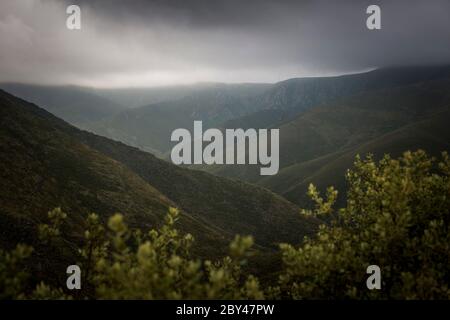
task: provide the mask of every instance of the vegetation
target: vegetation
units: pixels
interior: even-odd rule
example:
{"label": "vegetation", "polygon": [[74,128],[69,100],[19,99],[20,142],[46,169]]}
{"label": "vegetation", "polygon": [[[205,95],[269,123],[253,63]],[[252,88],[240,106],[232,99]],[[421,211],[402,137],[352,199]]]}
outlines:
{"label": "vegetation", "polygon": [[[124,216],[117,214],[111,217],[105,227],[101,222],[98,215],[90,214],[87,218],[87,228],[84,235],[84,245],[78,249],[78,264],[83,272],[82,282],[83,290],[72,295],[60,289],[55,289],[42,282],[28,293],[21,292],[26,280],[31,277],[24,272],[18,272],[20,263],[30,256],[33,250],[30,246],[20,245],[10,252],[0,251],[0,284],[3,289],[0,298],[58,298],[65,299],[78,298],[125,299],[262,299],[263,294],[255,277],[242,275],[241,265],[245,264],[248,251],[253,244],[253,238],[236,236],[229,246],[230,255],[216,262],[196,260],[190,256],[190,248],[194,238],[190,234],[182,235],[173,227],[179,216],[178,210],[170,207],[164,225],[159,229],[144,233],[139,230],[130,230],[124,222]],[[67,216],[59,208],[49,212],[49,224],[39,225],[40,238],[44,241],[58,243],[58,226]]]}
{"label": "vegetation", "polygon": [[[263,128],[278,127],[282,124],[281,144],[286,143],[287,148],[281,148],[281,166],[285,166],[309,156],[316,157],[333,148],[332,142],[336,142],[335,148],[341,145],[341,138],[347,134],[339,123],[348,116],[349,129],[360,123],[352,121],[362,113],[350,113],[345,102],[340,105],[347,108],[334,110],[332,103],[342,98],[365,92],[371,92],[386,89],[394,90],[399,87],[406,86],[427,81],[448,78],[450,73],[450,67],[413,67],[380,69],[364,73],[334,77],[304,78],[290,79],[273,84],[213,84],[206,88],[194,90],[182,97],[173,94],[170,99],[151,105],[131,109],[90,124],[89,129],[99,134],[155,154],[169,155],[171,149],[170,134],[174,129],[185,128],[192,130],[193,120],[202,120],[205,131],[208,127],[223,128]],[[257,176],[245,171],[253,166],[215,166],[215,171],[225,176],[244,178],[248,181],[256,181]],[[378,104],[370,111],[387,115],[384,120],[392,116],[388,125],[398,125],[405,120]],[[306,111],[313,110],[322,105],[330,106],[327,111],[332,116],[328,118],[321,114],[313,112],[311,117],[295,117]],[[358,118],[361,124],[356,135],[349,135],[352,140],[364,138],[364,126],[372,117]],[[444,96],[439,91],[425,97],[428,107],[434,107],[434,97]],[[397,110],[409,101],[409,92],[398,106],[394,105]],[[322,120],[337,120],[337,123],[323,123]],[[402,110],[404,116],[412,114],[406,110]],[[387,96],[385,91],[378,96]],[[293,139],[297,148],[290,143]],[[202,167],[210,171],[212,167]],[[422,92],[415,96],[424,96]],[[375,130],[381,131],[374,124]],[[316,121],[317,126],[310,125]]]}
{"label": "vegetation", "polygon": [[[25,285],[33,278],[19,265],[33,254],[31,246],[19,245],[12,251],[0,251],[0,298],[51,298],[146,299],[253,299],[272,298],[313,299],[317,298],[392,299],[450,299],[450,229],[450,159],[445,152],[439,162],[422,151],[404,153],[398,160],[386,156],[378,163],[370,155],[364,160],[357,158],[354,168],[347,172],[348,187],[346,207],[335,211],[334,206],[338,193],[333,187],[328,188],[326,197],[322,198],[314,186],[310,185],[308,192],[314,203],[314,208],[302,211],[302,215],[333,216],[331,224],[321,226],[317,235],[307,239],[298,247],[287,244],[280,245],[283,263],[276,286],[267,287],[245,270],[253,241],[251,237],[236,236],[229,246],[229,255],[216,261],[202,260],[191,257],[190,248],[194,240],[190,234],[181,234],[174,225],[179,215],[178,210],[170,208],[163,227],[146,232],[126,226],[123,215],[117,214],[111,217],[105,227],[98,215],[92,214],[87,217],[83,241],[78,250],[78,263],[82,271],[82,290],[66,291],[53,284],[40,283],[35,286]],[[49,223],[38,227],[40,239],[50,246],[62,246],[59,230],[67,216],[60,210],[56,209],[49,213]],[[382,290],[368,290],[366,286],[366,267],[375,264],[381,268]]]}
{"label": "vegetation", "polygon": [[314,234],[319,222],[315,219],[306,219],[298,215],[298,207],[265,189],[239,181],[217,177],[206,173],[187,169],[171,164],[143,151],[112,140],[79,130],[36,106],[19,99],[0,90],[0,209],[0,247],[19,242],[35,243],[34,236],[36,223],[45,222],[47,211],[60,206],[68,216],[63,232],[69,242],[73,242],[83,236],[83,221],[90,212],[96,212],[104,223],[114,211],[126,214],[128,224],[133,228],[139,226],[145,228],[161,226],[168,207],[177,207],[180,212],[180,223],[178,227],[182,233],[191,233],[196,239],[192,249],[195,254],[199,254],[204,258],[217,258],[226,254],[228,244],[236,234],[253,234],[256,247],[271,250],[280,242],[299,243],[306,234]]}
{"label": "vegetation", "polygon": [[[371,140],[356,147],[344,150],[334,153],[306,162],[302,162],[296,165],[291,166],[279,172],[274,179],[268,179],[264,184],[271,189],[294,203],[303,204],[308,200],[305,193],[310,183],[315,183],[320,190],[331,184],[340,190],[346,187],[345,177],[343,173],[347,168],[351,167],[357,154],[366,154],[371,153],[381,158],[384,153],[388,153],[393,157],[401,156],[404,150],[408,148],[421,149],[426,150],[428,154],[438,156],[442,150],[449,150],[450,128],[448,125],[448,119],[450,119],[450,107],[445,111],[439,112],[428,118],[400,128]],[[345,198],[343,197],[339,199],[339,205],[343,205]]]}
{"label": "vegetation", "polygon": [[[328,188],[326,200],[320,197],[315,187],[311,185],[308,192],[316,205],[313,210],[304,210],[305,214],[323,215],[334,214],[336,218],[330,226],[322,225],[315,239],[309,239],[298,249],[288,245],[282,245],[283,259],[286,271],[280,279],[284,288],[290,291],[293,298],[324,298],[328,297],[355,298],[429,299],[438,298],[450,299],[450,234],[449,230],[450,214],[450,162],[446,152],[438,164],[421,150],[415,153],[407,152],[397,160],[386,156],[377,164],[370,155],[366,160],[357,159],[353,170],[347,173],[349,188],[347,194],[347,206],[335,212],[332,208],[338,192],[332,188]],[[374,264],[381,268],[383,285],[381,290],[366,290],[366,267]]]}
{"label": "vegetation", "polygon": [[[333,172],[340,173],[351,165],[356,153],[365,154],[369,152],[379,156],[388,153],[398,156],[406,150],[423,149],[433,153],[448,149],[450,134],[448,129],[450,97],[449,93],[450,82],[448,78],[376,90],[370,90],[336,99],[317,105],[289,120],[284,119],[274,127],[280,129],[280,172],[273,176],[260,176],[257,168],[253,166],[226,165],[206,166],[201,168],[217,175],[241,179],[264,186],[294,202],[303,206],[306,199],[299,196],[299,191],[303,195],[309,183],[325,182],[325,187],[330,183],[344,183],[343,175],[336,177]],[[424,121],[432,122],[431,130],[423,131]],[[307,183],[296,188],[299,182],[307,181]],[[345,166],[335,167],[343,162],[345,157]],[[324,165],[319,163],[326,159]],[[231,124],[226,128],[234,128]],[[314,179],[319,174],[320,178]]]}

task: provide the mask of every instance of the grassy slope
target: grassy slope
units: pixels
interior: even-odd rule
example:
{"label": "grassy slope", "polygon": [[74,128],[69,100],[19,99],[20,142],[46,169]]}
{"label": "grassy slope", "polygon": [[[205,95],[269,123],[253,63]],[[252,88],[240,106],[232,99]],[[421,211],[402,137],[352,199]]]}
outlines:
{"label": "grassy slope", "polygon": [[370,90],[378,90],[397,87],[432,79],[440,79],[450,74],[450,67],[417,67],[413,68],[394,68],[378,70],[365,73],[332,77],[304,78],[286,80],[273,85],[259,84],[213,85],[189,94],[178,100],[167,101],[125,111],[107,119],[92,124],[87,128],[92,131],[164,157],[173,145],[170,141],[171,132],[177,128],[184,128],[191,129],[194,120],[203,120],[205,128],[210,127],[232,128],[241,127],[267,128],[291,120],[301,112],[316,106],[330,103],[338,99]]}
{"label": "grassy slope", "polygon": [[[304,234],[312,232],[318,222],[299,218],[296,206],[264,189],[243,183],[180,168],[160,160],[151,155],[119,143],[76,129],[41,109],[0,91],[2,131],[1,144],[2,185],[4,189],[1,196],[2,242],[17,239],[16,231],[21,229],[16,222],[20,220],[31,227],[37,223],[50,208],[60,206],[69,212],[73,233],[78,233],[80,216],[92,210],[104,216],[120,211],[126,213],[129,220],[135,225],[148,226],[159,223],[168,205],[176,205],[184,211],[180,224],[181,229],[192,233],[199,239],[200,249],[204,254],[213,254],[236,233],[245,234],[254,234],[259,245],[270,246],[273,242],[286,241],[299,241]],[[11,227],[11,233],[6,226]]]}
{"label": "grassy slope", "polygon": [[[89,212],[95,212],[105,219],[116,212],[124,213],[128,222],[133,226],[148,228],[160,224],[167,211],[168,206],[176,206],[176,204],[125,166],[80,142],[51,124],[46,118],[48,114],[42,110],[35,109],[42,117],[28,112],[32,106],[5,94],[1,94],[0,101],[1,124],[0,133],[0,158],[2,189],[0,200],[2,226],[1,239],[3,243],[26,240],[34,230],[37,223],[44,221],[48,210],[59,207],[68,212],[70,228],[67,233],[68,238],[77,238],[83,227],[82,220]],[[185,211],[182,216],[182,229],[191,232],[205,242],[205,252],[214,250],[214,246],[210,246],[211,241],[223,241],[223,234],[200,221],[194,219]]]}
{"label": "grassy slope", "polygon": [[258,243],[265,245],[282,241],[297,242],[301,240],[305,234],[310,234],[317,224],[315,220],[301,218],[298,214],[298,208],[279,196],[265,189],[237,180],[222,178],[203,172],[191,170],[175,166],[157,158],[152,155],[118,142],[83,132],[78,132],[80,140],[116,160],[124,164],[176,203],[181,208],[191,213],[196,218],[215,226],[230,236],[236,233],[254,235]]}
{"label": "grassy slope", "polygon": [[422,83],[389,89],[372,91],[336,100],[332,103],[314,108],[300,115],[292,121],[280,126],[280,165],[282,169],[277,176],[269,177],[260,177],[258,166],[212,166],[206,170],[217,175],[232,177],[240,177],[248,181],[261,183],[265,186],[277,191],[277,185],[281,183],[282,178],[289,175],[281,175],[284,170],[294,165],[306,164],[313,160],[330,155],[327,161],[333,158],[331,154],[343,152],[411,123],[427,118],[450,104],[450,80],[433,80]]}
{"label": "grassy slope", "polygon": [[[262,183],[273,186],[277,191],[292,201],[302,205],[308,204],[308,200],[305,194],[309,183],[313,183],[323,190],[329,185],[333,185],[340,190],[345,190],[345,173],[347,169],[351,167],[357,154],[363,156],[371,152],[377,158],[389,153],[392,157],[396,157],[406,150],[424,149],[431,154],[438,155],[441,151],[450,151],[450,129],[448,125],[450,117],[450,107],[445,110],[434,115],[431,118],[413,123],[374,139],[349,150],[289,167],[282,171],[277,179],[279,181],[288,176],[292,184],[282,184],[267,180]],[[340,201],[346,200],[341,197]]]}

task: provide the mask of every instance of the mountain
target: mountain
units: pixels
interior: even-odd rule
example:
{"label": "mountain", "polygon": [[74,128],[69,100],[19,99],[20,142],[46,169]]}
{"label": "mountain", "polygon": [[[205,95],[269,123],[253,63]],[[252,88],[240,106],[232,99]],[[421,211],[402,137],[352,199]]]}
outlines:
{"label": "mountain", "polygon": [[169,100],[137,108],[126,110],[113,116],[91,124],[88,129],[93,132],[114,139],[150,152],[161,157],[167,157],[173,143],[169,140],[173,130],[179,128],[192,129],[194,120],[203,120],[204,130],[211,127],[224,128],[261,128],[278,127],[295,119],[298,115],[316,107],[330,104],[340,99],[371,91],[389,90],[422,82],[443,79],[450,75],[450,67],[398,67],[375,70],[369,72],[333,77],[302,78],[291,79],[274,84],[237,84],[233,85],[215,84],[190,92],[179,99]]}
{"label": "mountain", "polygon": [[408,124],[427,118],[450,104],[450,79],[434,80],[399,87],[370,91],[339,99],[325,105],[316,107],[300,115],[293,120],[280,126],[280,149],[286,150],[282,153],[280,160],[281,166],[285,167],[294,163],[310,160],[328,153],[349,148],[362,143]]}
{"label": "mountain", "polygon": [[[211,166],[201,168],[216,175],[175,166],[137,148],[75,128],[35,106],[2,92],[2,138],[3,186],[14,185],[3,194],[4,207],[12,212],[4,217],[21,217],[31,226],[40,219],[31,221],[25,210],[34,218],[55,206],[62,206],[74,217],[92,210],[105,216],[115,211],[125,212],[135,224],[151,225],[159,222],[168,204],[183,209],[184,230],[194,233],[204,245],[203,253],[214,251],[208,245],[215,242],[224,244],[236,233],[254,235],[260,248],[269,247],[278,242],[297,242],[314,229],[318,222],[297,217],[298,208],[292,202],[303,205],[307,185],[312,182],[322,186],[333,184],[340,187],[344,186],[343,173],[351,166],[355,153],[374,152],[378,156],[387,151],[396,155],[408,149],[423,148],[432,152],[447,150],[448,135],[443,126],[448,119],[447,109],[450,104],[450,77],[447,68],[399,68],[326,79],[293,80],[275,85],[230,85],[214,84],[188,94],[181,99],[128,110],[101,120],[103,128],[127,141],[143,149],[168,151],[171,130],[180,127],[190,127],[195,119],[205,120],[205,126],[218,126],[232,119],[241,119],[244,125],[250,123],[255,106],[253,101],[265,101],[265,120],[275,122],[277,110],[304,109],[299,114],[283,119],[280,125],[280,172],[275,176],[261,177],[257,166]],[[291,88],[301,85],[311,91],[311,101],[329,101],[313,106],[306,104],[300,107],[294,98],[306,93],[292,89],[282,91],[293,98],[268,98],[267,92],[286,85]],[[333,93],[338,88],[343,88],[354,84],[354,89],[343,89],[346,95]],[[257,183],[273,192],[236,179]],[[430,123],[428,132],[424,132],[424,123]],[[26,190],[15,194],[9,190]],[[36,184],[43,188],[36,191]]]}
{"label": "mountain", "polygon": [[31,102],[35,103],[51,113],[76,126],[82,127],[91,122],[98,121],[127,108],[110,100],[96,94],[89,88],[73,86],[46,86],[26,84],[8,83],[2,83],[0,88],[14,95]]}
{"label": "mountain", "polygon": [[[58,86],[10,83],[0,83],[0,88],[21,98],[39,105],[51,113],[59,117],[73,125],[83,128],[88,124],[110,117],[119,112],[124,110],[167,101],[172,101],[181,99],[186,96],[193,95],[216,88],[222,84],[208,83],[203,83],[187,85],[156,87],[130,88],[99,88],[75,86]],[[264,88],[269,85],[260,84],[260,88]]]}
{"label": "mountain", "polygon": [[[111,89],[107,88],[93,88],[92,91],[98,95],[128,108],[133,108],[156,104],[162,102],[179,100],[187,96],[201,94],[200,92],[217,89],[221,87],[225,88],[236,87],[240,85],[231,85],[233,86],[217,83],[197,83],[195,84],[154,87],[132,88],[115,88]],[[271,86],[270,84],[257,84],[253,85],[247,84],[241,84],[244,88],[246,87],[252,91],[252,87],[256,90],[255,94],[262,90]]]}
{"label": "mountain", "polygon": [[152,87],[144,88],[93,88],[92,91],[97,95],[119,104],[128,108],[134,108],[166,101],[179,100],[193,91],[199,90],[203,86],[195,85],[185,86]]}
{"label": "mountain", "polygon": [[312,160],[319,159],[331,159],[323,157],[330,154],[337,154],[355,147],[404,126],[427,118],[442,110],[450,104],[450,78],[441,80],[431,80],[401,87],[369,91],[351,96],[337,99],[330,103],[316,107],[302,113],[292,120],[279,126],[280,134],[279,148],[280,152],[280,172],[272,177],[260,177],[258,166],[226,165],[200,166],[198,168],[221,176],[241,178],[247,181],[255,182],[266,181],[263,185],[277,191],[269,181],[274,181],[275,185],[282,184],[287,185],[287,180],[291,181],[294,175],[281,175],[284,169],[294,165],[305,164]]}
{"label": "mountain", "polygon": [[90,125],[88,129],[96,133],[125,143],[129,145],[138,147],[143,150],[162,156],[170,150],[171,144],[170,137],[173,130],[179,128],[192,129],[194,120],[202,120],[205,129],[209,127],[220,126],[224,121],[256,111],[253,98],[265,90],[270,85],[264,84],[211,84],[201,89],[191,92],[180,100],[166,101],[124,111],[112,117]]}
{"label": "mountain", "polygon": [[0,244],[7,245],[32,237],[37,224],[44,219],[47,211],[55,207],[60,207],[68,213],[70,226],[65,234],[70,238],[78,238],[82,228],[81,218],[93,210],[104,219],[115,212],[123,212],[128,222],[135,227],[148,227],[160,224],[168,206],[174,206],[183,210],[179,226],[182,231],[192,233],[198,240],[197,253],[208,256],[215,255],[225,250],[225,244],[236,234],[252,234],[260,248],[273,246],[276,242],[300,242],[304,235],[312,233],[318,225],[318,220],[300,217],[296,206],[268,190],[242,182],[213,176],[206,173],[180,168],[132,147],[78,129],[34,105],[0,90],[0,159],[1,173],[0,177],[2,189],[0,195]]}
{"label": "mountain", "polygon": [[252,114],[246,115],[242,118],[231,119],[222,126],[225,128],[264,128],[277,126],[292,119],[300,113],[315,107],[328,104],[338,99],[370,91],[376,91],[395,88],[421,82],[448,78],[450,74],[450,66],[432,66],[418,67],[397,67],[378,69],[368,72],[331,77],[318,77],[289,79],[275,84],[257,97],[253,103],[257,105],[259,110]]}
{"label": "mountain", "polygon": [[[309,184],[313,183],[323,191],[327,186],[333,185],[340,190],[346,190],[345,179],[345,171],[352,166],[356,155],[365,155],[371,153],[378,159],[384,154],[389,154],[393,157],[397,157],[407,150],[414,150],[421,149],[426,150],[429,154],[437,156],[443,151],[450,151],[450,128],[448,125],[450,118],[450,104],[447,108],[428,119],[424,120],[405,126],[362,144],[345,152],[329,155],[323,158],[315,159],[309,162],[297,164],[286,168],[274,179],[267,179],[261,182],[261,185],[269,187],[294,202],[302,205],[308,203],[306,195],[306,191]],[[341,196],[338,201],[342,204],[345,199]]]}

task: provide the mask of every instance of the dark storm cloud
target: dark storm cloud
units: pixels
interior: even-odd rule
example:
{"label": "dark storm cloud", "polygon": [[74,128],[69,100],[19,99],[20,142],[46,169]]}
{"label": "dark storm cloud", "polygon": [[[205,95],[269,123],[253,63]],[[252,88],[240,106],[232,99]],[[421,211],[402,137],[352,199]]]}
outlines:
{"label": "dark storm cloud", "polygon": [[[186,0],[120,1],[80,0],[76,1],[26,0],[21,1],[7,0],[0,3],[0,81],[14,81],[56,83],[68,83],[103,86],[151,85],[205,81],[239,82],[244,81],[275,81],[291,77],[346,73],[384,66],[421,64],[450,64],[450,0],[415,1],[411,0],[368,1],[362,0],[321,1],[259,0]],[[79,4],[82,10],[82,31],[70,31],[65,28],[65,8],[70,4]],[[366,7],[371,4],[379,4],[382,10],[382,30],[370,32],[366,27]]]}

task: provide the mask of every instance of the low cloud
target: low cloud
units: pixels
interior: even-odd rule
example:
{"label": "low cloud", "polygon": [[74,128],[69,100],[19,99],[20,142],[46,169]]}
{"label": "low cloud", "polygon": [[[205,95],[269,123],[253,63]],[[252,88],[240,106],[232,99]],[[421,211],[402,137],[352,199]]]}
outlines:
{"label": "low cloud", "polygon": [[[305,1],[261,0],[237,1],[233,0],[149,1],[101,1],[5,0],[0,2],[0,82],[25,82],[45,84],[72,84],[107,87],[130,86],[150,86],[208,81],[229,82],[273,82],[293,77],[339,74],[395,65],[450,64],[450,2],[446,0],[416,1],[407,0],[389,1]],[[369,4],[379,4],[382,10],[382,30],[370,31],[365,27],[366,9]],[[77,32],[66,29],[66,7],[70,4],[79,4],[82,11],[82,29]]]}

